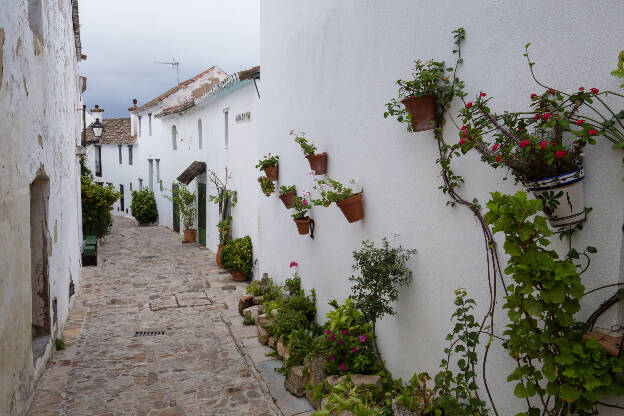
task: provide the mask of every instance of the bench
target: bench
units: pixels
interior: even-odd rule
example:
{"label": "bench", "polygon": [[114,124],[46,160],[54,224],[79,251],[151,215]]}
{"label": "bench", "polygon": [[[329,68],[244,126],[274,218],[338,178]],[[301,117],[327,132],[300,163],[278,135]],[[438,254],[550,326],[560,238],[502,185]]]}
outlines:
{"label": "bench", "polygon": [[83,266],[97,266],[97,240],[96,236],[90,235],[86,235],[84,241],[84,246],[82,256],[82,262]]}

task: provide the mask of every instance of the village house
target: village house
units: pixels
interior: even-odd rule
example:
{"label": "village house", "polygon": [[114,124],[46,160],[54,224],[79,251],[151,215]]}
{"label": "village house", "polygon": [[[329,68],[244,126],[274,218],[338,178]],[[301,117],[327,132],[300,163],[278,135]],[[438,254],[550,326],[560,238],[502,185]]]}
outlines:
{"label": "village house", "polygon": [[86,79],[78,75],[78,63],[85,58],[81,46],[78,1],[26,0],[15,1],[1,0],[0,5],[0,158],[0,231],[0,350],[0,415],[22,415],[27,408],[36,382],[54,350],[55,338],[62,338],[63,330],[76,291],[80,289],[80,256],[82,236],[80,198],[80,158],[84,151],[81,135],[82,101],[81,95],[86,86]]}

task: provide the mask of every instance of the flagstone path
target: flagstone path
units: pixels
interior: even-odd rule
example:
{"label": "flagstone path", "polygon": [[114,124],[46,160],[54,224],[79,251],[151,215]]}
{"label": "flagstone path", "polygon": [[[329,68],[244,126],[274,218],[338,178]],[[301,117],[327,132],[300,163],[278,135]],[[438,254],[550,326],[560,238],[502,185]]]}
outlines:
{"label": "flagstone path", "polygon": [[242,327],[237,308],[238,299],[244,292],[245,284],[233,282],[229,274],[217,267],[212,253],[193,244],[181,244],[179,236],[160,226],[138,227],[128,218],[116,217],[111,232],[99,246],[99,266],[83,268],[81,289],[63,334],[67,347],[56,354],[38,383],[29,413],[33,416],[62,415],[109,416],[120,415],[158,416],[203,415],[262,415],[284,414],[275,405],[264,380],[244,349],[244,344],[232,329],[232,321],[236,321],[238,330],[249,341],[255,336],[254,327]]}

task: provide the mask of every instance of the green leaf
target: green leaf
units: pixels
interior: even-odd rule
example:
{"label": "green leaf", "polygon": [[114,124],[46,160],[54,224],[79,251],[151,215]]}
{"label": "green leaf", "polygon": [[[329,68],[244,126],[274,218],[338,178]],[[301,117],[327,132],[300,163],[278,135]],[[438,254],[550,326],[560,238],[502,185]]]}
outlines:
{"label": "green leaf", "polygon": [[577,400],[580,396],[581,394],[580,390],[577,389],[566,383],[566,384],[561,385],[560,390],[561,396],[565,401],[569,402],[573,402]]}
{"label": "green leaf", "polygon": [[542,305],[538,300],[532,298],[528,298],[523,301],[524,309],[530,314],[537,317],[541,317],[542,313],[543,310]]}
{"label": "green leaf", "polygon": [[528,392],[524,385],[522,383],[518,383],[515,388],[514,391],[514,395],[519,398],[525,398],[529,397],[528,394]]}

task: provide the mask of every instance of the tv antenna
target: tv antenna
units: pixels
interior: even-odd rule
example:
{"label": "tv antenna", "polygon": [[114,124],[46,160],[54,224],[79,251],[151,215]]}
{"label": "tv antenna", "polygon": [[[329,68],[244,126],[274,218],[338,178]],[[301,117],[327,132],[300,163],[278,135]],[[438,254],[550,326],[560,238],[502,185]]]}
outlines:
{"label": "tv antenna", "polygon": [[160,64],[171,65],[173,70],[174,69],[175,69],[177,77],[177,84],[181,83],[180,82],[179,75],[179,62],[174,59],[176,58],[172,58],[171,62],[163,62],[155,61],[154,64]]}

